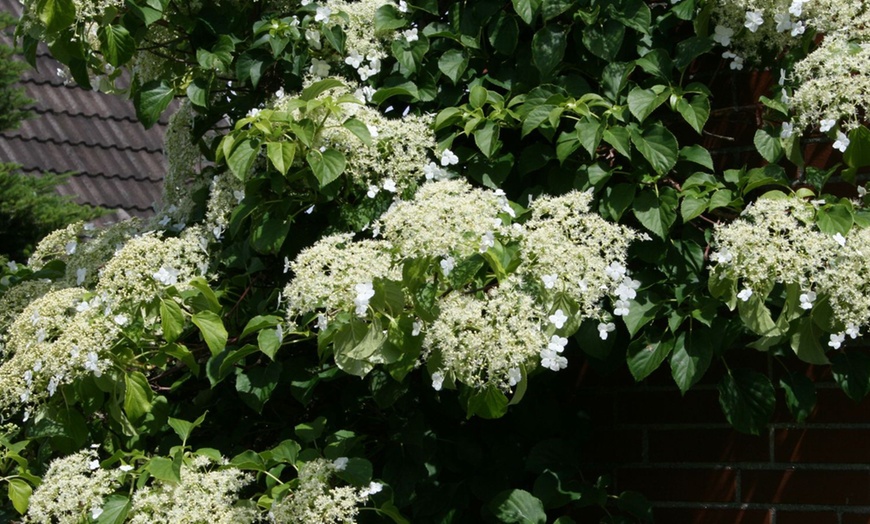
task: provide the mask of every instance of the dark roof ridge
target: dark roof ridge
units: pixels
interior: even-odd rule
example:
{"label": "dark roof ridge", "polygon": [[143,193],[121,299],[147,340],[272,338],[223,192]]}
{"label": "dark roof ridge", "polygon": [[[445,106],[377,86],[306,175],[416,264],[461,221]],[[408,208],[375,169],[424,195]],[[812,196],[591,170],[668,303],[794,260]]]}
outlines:
{"label": "dark roof ridge", "polygon": [[63,115],[71,117],[80,117],[105,121],[126,122],[141,125],[138,120],[132,117],[111,115],[104,115],[96,113],[73,112],[68,109],[60,110],[61,111],[49,108],[42,108],[34,106],[32,107],[26,108],[40,115],[48,114],[59,115]]}
{"label": "dark roof ridge", "polygon": [[132,180],[139,182],[162,182],[163,177],[159,175],[156,179],[146,175],[140,178],[134,175],[110,174],[104,172],[86,173],[87,172],[73,171],[61,172],[53,170],[44,170],[36,168],[24,168],[22,167],[18,169],[25,173],[47,173],[59,175],[68,175],[72,178],[80,178],[84,177],[94,179],[116,179],[121,181]]}

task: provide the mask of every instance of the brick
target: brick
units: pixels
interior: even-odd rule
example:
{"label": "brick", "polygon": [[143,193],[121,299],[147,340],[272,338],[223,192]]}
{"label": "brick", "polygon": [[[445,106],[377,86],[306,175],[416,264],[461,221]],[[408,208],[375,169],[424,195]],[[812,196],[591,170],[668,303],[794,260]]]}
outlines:
{"label": "brick", "polygon": [[588,464],[601,463],[638,463],[642,461],[643,455],[642,430],[594,429],[592,435],[591,440],[580,452],[581,461]]}
{"label": "brick", "polygon": [[832,509],[826,512],[792,511],[776,511],[776,524],[839,524],[838,517],[836,510]]}
{"label": "brick", "polygon": [[769,462],[769,446],[767,437],[746,435],[729,429],[679,429],[675,430],[649,430],[649,463],[664,462],[683,463],[690,462],[724,463],[735,462]]}
{"label": "brick", "polygon": [[749,502],[765,504],[777,503],[831,505],[870,505],[870,472],[850,471],[809,471],[805,470],[757,471],[744,470],[741,474],[741,490],[743,502]]}
{"label": "brick", "polygon": [[765,510],[725,509],[693,508],[656,508],[653,512],[655,522],[673,524],[771,524],[772,522],[769,511]]}
{"label": "brick", "polygon": [[691,390],[682,397],[676,388],[672,390],[641,390],[621,393],[617,397],[617,422],[624,424],[684,424],[689,423],[706,424],[722,424],[726,422],[718,403],[718,392],[712,389],[700,390]]}
{"label": "brick", "polygon": [[617,471],[617,485],[618,491],[631,490],[640,492],[651,501],[660,502],[734,502],[736,495],[736,471],[728,469],[660,469],[638,468],[624,468]]}
{"label": "brick", "polygon": [[864,429],[828,429],[803,428],[776,430],[774,439],[775,447],[775,458],[776,462],[799,463],[870,463],[870,448],[866,444],[870,439],[870,430]]}
{"label": "brick", "polygon": [[848,398],[839,388],[833,389],[826,388],[817,390],[817,406],[806,422],[811,423],[836,423],[840,424],[857,423],[866,423],[870,418],[870,398],[866,398],[860,403]]}
{"label": "brick", "polygon": [[840,524],[866,524],[870,523],[870,514],[863,513],[865,514],[843,514]]}

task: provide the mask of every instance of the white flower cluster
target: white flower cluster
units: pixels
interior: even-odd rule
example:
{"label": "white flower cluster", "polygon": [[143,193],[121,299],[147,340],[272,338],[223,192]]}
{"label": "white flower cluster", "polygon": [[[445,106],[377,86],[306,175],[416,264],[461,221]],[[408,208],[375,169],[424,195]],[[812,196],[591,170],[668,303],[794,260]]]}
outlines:
{"label": "white flower cluster", "polygon": [[298,478],[298,485],[282,499],[274,502],[269,515],[270,521],[276,524],[336,523],[349,524],[356,522],[359,506],[365,504],[370,496],[382,490],[382,484],[372,481],[369,486],[364,488],[356,488],[349,486],[337,486],[333,478],[336,472],[346,468],[347,460],[340,458],[334,461],[323,459],[315,459],[304,463],[299,467]]}
{"label": "white flower cluster", "polygon": [[833,314],[832,324],[826,327],[837,332],[832,337],[831,347],[838,347],[846,335],[857,338],[861,328],[870,324],[870,229],[853,229],[846,235],[821,233],[813,222],[814,205],[795,197],[761,198],[748,208],[744,216],[730,224],[717,227],[714,239],[716,250],[709,258],[715,263],[710,279],[730,279],[736,282],[741,290],[737,295],[738,300],[747,301],[755,294],[764,299],[772,289],[773,284],[797,284],[800,288],[797,307],[805,311],[810,311],[823,300],[829,301]]}
{"label": "white flower cluster", "polygon": [[112,472],[101,468],[95,452],[91,450],[85,450],[52,461],[41,483],[32,493],[24,520],[25,524],[78,524],[95,519],[101,514],[105,496],[113,492],[119,484]]}
{"label": "white flower cluster", "polygon": [[203,456],[196,456],[191,465],[181,465],[181,483],[160,482],[136,491],[133,495],[128,523],[133,524],[167,524],[205,522],[217,524],[243,524],[255,522],[258,512],[253,508],[236,505],[239,492],[253,480],[252,476],[234,468],[220,468],[208,458]]}
{"label": "white flower cluster", "polygon": [[761,50],[771,50],[776,52],[792,45],[806,32],[809,22],[803,7],[809,0],[718,0],[714,7],[713,17],[716,22],[712,36],[715,41],[727,49],[722,56],[731,60],[730,67],[737,70],[743,69],[745,59],[756,60]]}
{"label": "white flower cluster", "polygon": [[319,21],[340,25],[346,36],[346,43],[347,55],[344,59],[344,63],[352,67],[357,73],[363,82],[378,74],[381,69],[381,61],[387,56],[386,47],[393,38],[394,31],[390,30],[377,33],[373,30],[374,26],[375,14],[381,6],[393,3],[385,0],[364,0],[356,2],[352,2],[341,0],[327,0],[326,6],[317,8],[318,15],[323,15]]}

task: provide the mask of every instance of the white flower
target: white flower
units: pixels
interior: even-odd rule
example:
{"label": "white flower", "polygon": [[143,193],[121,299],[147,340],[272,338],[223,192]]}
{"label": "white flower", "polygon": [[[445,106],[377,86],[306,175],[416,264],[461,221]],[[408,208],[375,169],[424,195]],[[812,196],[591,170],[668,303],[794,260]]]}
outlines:
{"label": "white flower", "polygon": [[806,27],[805,23],[802,21],[797,21],[793,26],[791,32],[791,36],[794,37],[804,34]]}
{"label": "white flower", "polygon": [[442,389],[444,378],[443,374],[439,372],[436,372],[431,375],[432,382],[432,386],[434,390],[439,391]]}
{"label": "white flower", "polygon": [[346,470],[349,461],[348,457],[339,457],[333,461],[333,465],[336,471],[342,471]]}
{"label": "white flower", "polygon": [[126,325],[129,321],[128,317],[126,315],[122,314],[117,314],[113,319],[114,322],[119,325],[122,326]]}
{"label": "white flower", "polygon": [[557,335],[552,335],[549,343],[547,349],[548,349],[557,353],[562,353],[567,345],[568,341],[567,337],[561,337]]}
{"label": "white flower", "polygon": [[789,8],[789,13],[796,17],[800,17],[802,14],[802,7],[806,0],[793,0]]}
{"label": "white flower", "polygon": [[380,190],[377,185],[370,185],[369,184],[367,193],[366,193],[368,198],[375,198],[377,194]]}
{"label": "white flower", "polygon": [[233,195],[237,202],[237,204],[239,204],[243,201],[245,197],[245,193],[244,190],[233,190]]}
{"label": "white flower", "polygon": [[548,317],[549,321],[558,329],[561,329],[564,325],[568,318],[561,309],[557,309],[556,312]]}
{"label": "white flower", "polygon": [[487,250],[495,245],[494,235],[492,231],[488,231],[484,233],[481,239],[481,245],[479,249],[480,253],[485,253]]}
{"label": "white flower", "polygon": [[613,314],[617,316],[627,316],[630,312],[630,302],[626,300],[617,300],[615,304],[614,310]]}
{"label": "white flower", "polygon": [[850,143],[849,137],[840,131],[837,131],[837,140],[833,143],[833,148],[838,150],[841,152],[845,152],[848,147]]}
{"label": "white flower", "polygon": [[730,46],[731,42],[731,38],[735,32],[730,28],[724,26],[718,25],[714,28],[714,33],[712,37],[714,41],[720,44],[725,47]]}
{"label": "white flower", "polygon": [[367,283],[356,284],[355,289],[357,295],[354,301],[356,308],[356,315],[363,316],[366,314],[370,300],[375,295],[372,282],[365,282]]}
{"label": "white flower", "polygon": [[359,69],[362,64],[364,60],[364,56],[360,54],[353,49],[345,59],[345,63],[349,65],[355,69]]}
{"label": "white flower", "polygon": [[90,470],[94,470],[99,469],[100,465],[99,459],[95,459],[88,462],[88,466]]}
{"label": "white flower", "polygon": [[[779,85],[781,86],[785,84],[787,77],[787,70],[781,67],[780,72],[780,76],[778,82]],[[786,93],[784,91],[782,96],[787,97]],[[788,103],[786,102],[784,101],[784,103]]]}
{"label": "white flower", "polygon": [[553,289],[558,280],[558,275],[554,274],[548,274],[541,277],[543,282],[546,289]]}
{"label": "white flower", "polygon": [[567,367],[567,359],[551,349],[547,348],[540,351],[541,365],[546,368],[550,369],[553,371],[558,371]]}
{"label": "white flower", "polygon": [[520,368],[510,368],[508,371],[508,382],[511,387],[516,386],[522,379],[522,374]]}
{"label": "white flower", "polygon": [[102,514],[104,510],[100,507],[95,506],[91,508],[91,518],[95,520]]}
{"label": "white flower", "polygon": [[635,299],[637,295],[636,291],[640,286],[640,282],[629,278],[626,276],[616,289],[615,293],[622,301]]}
{"label": "white flower", "polygon": [[129,465],[122,465],[118,468],[123,472],[128,472],[134,469],[133,466]]}
{"label": "white flower", "polygon": [[835,124],[836,126],[837,121],[834,119],[823,119],[820,123],[820,128],[819,128],[821,132],[826,132],[833,128]]}
{"label": "white flower", "polygon": [[440,265],[445,276],[448,276],[455,266],[455,259],[451,256],[447,256],[440,261]]}
{"label": "white flower", "polygon": [[418,40],[419,39],[418,35],[418,31],[416,28],[412,28],[402,32],[402,36],[410,43]]}
{"label": "white flower", "polygon": [[841,233],[837,232],[833,237],[834,240],[842,247],[844,247],[846,243],[846,239],[845,238]]}
{"label": "white flower", "polygon": [[291,267],[291,262],[289,258],[285,256],[284,259],[283,273],[285,274],[288,273]]}
{"label": "white flower", "polygon": [[614,261],[609,266],[605,268],[605,273],[610,279],[615,280],[622,280],[626,274],[627,270],[621,263]]}
{"label": "white flower", "polygon": [[76,307],[76,311],[80,313],[83,312],[87,311],[92,308],[90,304],[87,300],[83,300],[77,304]]}
{"label": "white flower", "polygon": [[315,22],[329,23],[330,16],[332,12],[330,8],[325,6],[320,6],[316,8],[315,19],[314,17]]}
{"label": "white flower", "polygon": [[784,32],[792,29],[793,25],[791,17],[788,13],[776,13],[774,16],[774,20],[776,24],[776,32]]}
{"label": "white flower", "polygon": [[423,326],[423,322],[419,320],[415,320],[412,324],[412,333],[411,333],[413,337],[419,336],[420,333]]}
{"label": "white flower", "polygon": [[14,273],[18,271],[18,266],[16,262],[14,261],[10,261],[6,263],[10,271]]}
{"label": "white flower", "polygon": [[813,308],[813,302],[817,299],[817,294],[812,291],[808,291],[808,292],[800,294],[799,299],[800,303],[800,307],[803,309],[808,310]]}
{"label": "white flower", "polygon": [[458,156],[453,153],[450,149],[445,149],[442,153],[441,160],[440,162],[442,166],[447,167],[445,166],[458,164]]}
{"label": "white flower", "polygon": [[249,118],[255,118],[260,114],[261,110],[262,109],[256,108],[252,108],[247,112],[246,117]]}
{"label": "white flower", "polygon": [[162,266],[159,270],[152,275],[152,277],[163,285],[167,286],[176,285],[180,271],[172,267]]}
{"label": "white flower", "polygon": [[793,124],[787,122],[783,122],[780,136],[783,138],[788,138],[792,136],[794,128]]}
{"label": "white flower", "polygon": [[608,333],[613,332],[616,328],[615,323],[599,323],[597,327],[599,335],[602,340],[606,340],[608,337]]}
{"label": "white flower", "polygon": [[59,384],[59,377],[57,376],[53,376],[50,380],[47,389],[49,393],[49,396],[53,396],[55,393]]}
{"label": "white flower", "polygon": [[386,191],[393,193],[397,193],[397,187],[395,182],[391,179],[386,179],[383,183],[382,188]]}
{"label": "white flower", "polygon": [[323,331],[327,328],[328,324],[328,320],[326,316],[327,315],[325,315],[321,313],[317,315],[317,321],[316,326],[319,331]]}
{"label": "white flower", "polygon": [[383,489],[383,485],[380,483],[372,481],[367,488],[362,489],[360,492],[361,496],[367,497],[373,494],[379,493]]}
{"label": "white flower", "polygon": [[[275,96],[277,99],[281,99],[285,97],[285,92],[283,88],[284,87],[280,88],[275,92]],[[298,25],[298,20],[293,20],[297,23],[294,25]]]}
{"label": "white flower", "polygon": [[379,132],[377,127],[376,126],[367,124],[367,128],[369,132],[372,139],[377,139],[379,135]]}
{"label": "white flower", "polygon": [[755,33],[758,29],[764,22],[762,12],[758,11],[750,11],[745,13],[745,21],[744,26],[751,32]]}
{"label": "white flower", "polygon": [[726,248],[720,249],[720,251],[712,253],[709,257],[711,261],[720,263],[721,264],[727,264],[733,260],[733,254]]}
{"label": "white flower", "polygon": [[745,288],[737,294],[737,298],[744,302],[748,301],[751,296],[752,296],[753,292],[750,288]]}
{"label": "white flower", "polygon": [[322,46],[320,38],[320,33],[317,29],[312,28],[305,30],[305,37],[308,44],[313,48],[317,50],[321,50]]}
{"label": "white flower", "polygon": [[433,180],[437,181],[449,178],[449,172],[443,169],[433,162],[431,162],[425,166],[424,166],[423,170],[426,180]]}
{"label": "white flower", "polygon": [[865,187],[863,186],[857,186],[857,191],[859,198],[864,198],[864,197],[867,193],[867,191]]}
{"label": "white flower", "polygon": [[313,75],[322,78],[328,77],[330,72],[330,66],[328,62],[315,58],[311,58],[311,65],[308,71]]}
{"label": "white flower", "polygon": [[841,345],[845,341],[846,333],[840,333],[838,334],[831,334],[828,344],[831,348],[836,349],[840,349]]}
{"label": "white flower", "polygon": [[77,242],[75,241],[71,241],[67,243],[66,242],[64,249],[67,255],[71,255],[75,253],[77,246]]}
{"label": "white flower", "polygon": [[76,283],[77,285],[81,285],[85,280],[87,272],[87,268],[78,268],[76,271]]}
{"label": "white flower", "polygon": [[407,4],[405,0],[399,0],[398,5],[398,10],[403,13],[404,13],[408,12],[408,8]]}

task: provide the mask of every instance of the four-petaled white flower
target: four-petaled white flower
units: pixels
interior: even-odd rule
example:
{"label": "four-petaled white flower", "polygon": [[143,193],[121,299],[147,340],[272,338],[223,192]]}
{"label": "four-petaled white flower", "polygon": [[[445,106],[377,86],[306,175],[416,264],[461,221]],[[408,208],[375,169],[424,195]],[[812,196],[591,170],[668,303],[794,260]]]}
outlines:
{"label": "four-petaled white flower", "polygon": [[236,198],[237,204],[239,204],[243,201],[245,197],[245,193],[244,190],[234,190],[233,193],[235,200]]}
{"label": "four-petaled white flower", "polygon": [[324,6],[320,6],[316,8],[315,16],[314,20],[317,22],[329,23],[330,17],[332,10],[328,7]]}
{"label": "four-petaled white flower", "polygon": [[794,129],[794,125],[788,122],[783,122],[780,136],[783,138],[788,138],[792,136]]}
{"label": "four-petaled white flower", "polygon": [[726,247],[717,252],[713,252],[709,257],[711,261],[720,263],[721,264],[725,264],[730,263],[733,259],[733,255]]}
{"label": "four-petaled white flower", "polygon": [[441,160],[440,162],[442,166],[447,167],[445,166],[458,164],[459,160],[458,156],[449,149],[445,149],[442,153]]}
{"label": "four-petaled white flower", "polygon": [[418,320],[415,320],[412,324],[412,333],[411,333],[413,337],[419,336],[420,333],[422,329],[423,325],[422,321]]}
{"label": "four-petaled white flower", "polygon": [[599,333],[599,337],[603,340],[605,340],[608,338],[608,334],[616,329],[615,323],[599,323],[597,327]]}
{"label": "four-petaled white flower", "polygon": [[522,379],[522,371],[518,368],[510,368],[508,371],[508,382],[511,387],[516,386]]}
{"label": "four-petaled white flower", "polygon": [[837,122],[835,119],[821,119],[819,130],[822,132],[827,132],[835,126]]}
{"label": "four-petaled white flower", "polygon": [[408,8],[407,4],[405,0],[399,0],[398,5],[398,10],[403,13],[404,13],[408,12]]}
{"label": "four-petaled white flower", "polygon": [[99,469],[100,465],[100,461],[97,459],[95,459],[88,462],[88,466],[90,470],[94,470]]}
{"label": "four-petaled white flower", "polygon": [[805,33],[806,28],[806,24],[802,21],[797,21],[793,26],[791,30],[791,36],[796,37],[801,35]]}
{"label": "four-petaled white flower", "polygon": [[732,61],[729,65],[730,69],[735,70],[742,70],[743,66],[744,58],[729,51],[725,51],[727,52],[723,52],[722,57],[728,59],[732,59]]}
{"label": "four-petaled white flower", "polygon": [[605,273],[610,279],[615,280],[622,280],[626,274],[628,270],[620,263],[614,260],[609,266],[605,268]]}
{"label": "four-petaled white flower", "polygon": [[308,45],[317,50],[321,50],[322,46],[320,38],[320,32],[316,29],[310,28],[305,31],[305,37]]}
{"label": "four-petaled white flower", "polygon": [[77,246],[77,242],[75,241],[71,241],[67,243],[66,242],[64,249],[67,255],[71,255],[75,253]]}
{"label": "four-petaled white flower", "polygon": [[850,143],[849,137],[840,131],[837,131],[837,140],[833,143],[833,148],[841,152],[845,152],[848,147]]}
{"label": "four-petaled white flower", "polygon": [[630,312],[630,302],[626,300],[616,300],[613,314],[616,316],[627,316]]}
{"label": "four-petaled white flower", "polygon": [[774,16],[774,20],[776,24],[776,32],[783,32],[791,30],[794,25],[792,21],[789,13],[776,13]]}
{"label": "four-petaled white flower", "polygon": [[77,285],[80,285],[85,281],[87,273],[87,269],[85,268],[78,268],[76,271],[76,281]]}
{"label": "four-petaled white flower", "polygon": [[311,65],[308,71],[313,75],[322,78],[328,77],[330,72],[330,66],[328,62],[315,58],[311,58]]}
{"label": "four-petaled white flower", "polygon": [[349,65],[355,69],[359,69],[363,63],[365,57],[354,50],[349,52],[349,56],[345,58],[345,63]]}
{"label": "four-petaled white flower", "polygon": [[333,461],[333,465],[336,471],[342,471],[346,470],[349,461],[348,457],[339,457]]}
{"label": "four-petaled white flower", "polygon": [[856,339],[859,335],[860,337],[860,332],[859,327],[854,324],[851,323],[846,326],[845,334],[846,334],[851,337],[849,338]]}
{"label": "four-petaled white flower", "polygon": [[361,496],[367,497],[373,494],[379,493],[383,489],[383,485],[380,483],[372,481],[367,488],[362,489],[360,492]]}
{"label": "four-petaled white flower", "polygon": [[327,328],[328,324],[328,320],[326,316],[322,313],[317,314],[317,321],[316,326],[319,331],[323,331]]}
{"label": "four-petaled white flower", "polygon": [[387,179],[382,183],[382,188],[386,191],[393,193],[397,193],[397,187],[395,182],[391,179]]}
{"label": "four-petaled white flower", "polygon": [[554,314],[548,317],[549,321],[558,329],[562,328],[568,319],[569,317],[565,315],[561,309],[557,309]]}
{"label": "four-petaled white flower", "polygon": [[734,33],[733,29],[721,25],[717,25],[714,30],[714,34],[712,36],[713,40],[718,43],[725,47],[730,46],[732,37]]}
{"label": "four-petaled white flower", "polygon": [[480,253],[485,253],[487,250],[495,245],[495,240],[493,231],[488,231],[482,235],[481,241],[481,245],[479,249]]}
{"label": "four-petaled white flower", "polygon": [[284,259],[283,273],[285,274],[290,271],[291,266],[291,262],[289,258],[285,256]]}
{"label": "four-petaled white flower", "polygon": [[128,472],[133,470],[134,469],[133,466],[129,465],[122,465],[118,468],[123,472]]}
{"label": "four-petaled white flower", "polygon": [[558,280],[558,275],[554,274],[548,274],[541,277],[543,282],[546,289],[553,289]]}
{"label": "four-petaled white flower", "polygon": [[817,294],[812,291],[808,291],[808,292],[800,294],[799,299],[800,303],[800,307],[803,309],[808,310],[813,308],[813,302],[817,299]]}
{"label": "four-petaled white flower", "polygon": [[448,276],[455,266],[455,259],[451,256],[447,256],[440,261],[440,265],[445,276]]}
{"label": "four-petaled white flower", "polygon": [[444,380],[444,375],[440,372],[436,372],[431,374],[432,386],[435,391],[440,391],[442,388]]}
{"label": "four-petaled white flower", "polygon": [[402,32],[402,36],[406,39],[407,42],[413,42],[419,39],[418,35],[418,31],[416,28],[412,28]]}
{"label": "four-petaled white flower", "polygon": [[833,237],[834,240],[842,247],[844,247],[846,243],[846,239],[841,233],[837,232]]}
{"label": "four-petaled white flower", "polygon": [[846,333],[839,333],[837,334],[831,334],[829,339],[828,346],[834,349],[840,349],[841,345],[845,341]]}
{"label": "four-petaled white flower", "polygon": [[748,11],[745,15],[745,21],[744,26],[751,32],[755,33],[758,29],[764,22],[762,12],[758,11]]}
{"label": "four-petaled white flower", "polygon": [[369,303],[375,292],[371,281],[355,285],[355,290],[357,294],[354,300],[354,303],[356,307],[356,314],[363,317],[367,311]]}
{"label": "four-petaled white flower", "polygon": [[176,285],[180,271],[172,267],[168,267],[164,265],[157,272],[153,273],[152,277],[163,285],[167,286]]}
{"label": "four-petaled white flower", "polygon": [[374,185],[369,185],[368,188],[367,194],[368,198],[375,198],[380,189],[378,186]]}
{"label": "four-petaled white flower", "polygon": [[126,315],[122,314],[117,314],[113,319],[114,322],[120,326],[125,326],[129,321],[128,317]]}
{"label": "four-petaled white flower", "polygon": [[789,13],[796,17],[800,17],[802,14],[802,7],[806,0],[793,0],[789,8]]}
{"label": "four-petaled white flower", "polygon": [[748,301],[750,297],[751,297],[753,293],[752,289],[748,288],[745,288],[737,294],[737,298],[744,302]]}
{"label": "four-petaled white flower", "polygon": [[10,271],[14,273],[18,271],[18,266],[16,262],[14,261],[8,261],[7,263],[7,267],[8,267]]}
{"label": "four-petaled white flower", "polygon": [[104,510],[100,507],[95,506],[93,507],[92,507],[90,512],[91,514],[91,518],[95,520],[102,514]]}

